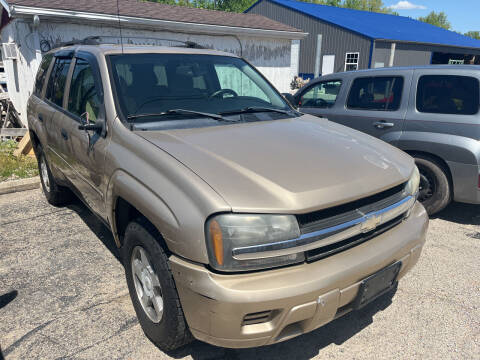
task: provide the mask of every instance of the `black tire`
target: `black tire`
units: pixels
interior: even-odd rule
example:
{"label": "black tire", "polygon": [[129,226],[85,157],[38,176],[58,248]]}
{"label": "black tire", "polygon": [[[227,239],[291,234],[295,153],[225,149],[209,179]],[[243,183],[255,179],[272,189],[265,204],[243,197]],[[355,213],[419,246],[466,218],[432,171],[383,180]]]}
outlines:
{"label": "black tire", "polygon": [[432,215],[441,211],[451,202],[452,196],[451,186],[449,179],[448,172],[440,162],[433,158],[425,155],[415,155],[415,162],[420,172],[421,177],[420,186],[419,198],[429,215]]}
{"label": "black tire", "polygon": [[[162,246],[163,240],[161,236],[154,226],[143,218],[138,218],[128,224],[125,234],[124,243],[122,250],[122,256],[126,277],[128,287],[132,302],[141,326],[146,336],[159,348],[164,351],[170,351],[178,348],[192,341],[192,337],[185,319],[167,256]],[[163,314],[158,322],[152,321],[140,302],[137,292],[132,267],[132,256],[139,247],[146,251],[150,265],[157,276],[161,288],[156,290],[161,296],[163,300]]]}
{"label": "black tire", "polygon": [[36,149],[36,154],[38,163],[39,173],[41,181],[42,188],[45,196],[48,202],[52,205],[57,206],[61,206],[66,204],[71,201],[72,197],[71,191],[67,188],[61,186],[56,182],[54,177],[52,174],[43,150],[39,144]]}

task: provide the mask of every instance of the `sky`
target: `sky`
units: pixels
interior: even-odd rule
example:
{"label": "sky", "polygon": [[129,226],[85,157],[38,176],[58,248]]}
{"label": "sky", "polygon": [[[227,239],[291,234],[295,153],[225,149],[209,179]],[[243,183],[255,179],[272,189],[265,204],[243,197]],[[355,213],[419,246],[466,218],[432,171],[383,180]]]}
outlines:
{"label": "sky", "polygon": [[447,14],[448,19],[452,26],[452,30],[458,31],[463,33],[469,31],[480,31],[480,0],[411,0],[407,1],[391,0],[383,0],[386,6],[393,6],[393,9],[403,16],[408,16],[414,18],[425,16],[432,11],[438,12],[443,11]]}

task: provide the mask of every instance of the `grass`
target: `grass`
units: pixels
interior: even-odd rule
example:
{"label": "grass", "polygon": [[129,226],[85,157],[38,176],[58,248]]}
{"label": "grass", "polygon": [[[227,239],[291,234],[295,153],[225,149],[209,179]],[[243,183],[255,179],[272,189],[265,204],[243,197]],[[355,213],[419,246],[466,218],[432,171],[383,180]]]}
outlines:
{"label": "grass", "polygon": [[13,155],[13,153],[17,146],[17,142],[12,140],[0,141],[0,182],[10,180],[33,177],[38,175],[38,169],[35,157],[27,156],[23,156],[17,157]]}

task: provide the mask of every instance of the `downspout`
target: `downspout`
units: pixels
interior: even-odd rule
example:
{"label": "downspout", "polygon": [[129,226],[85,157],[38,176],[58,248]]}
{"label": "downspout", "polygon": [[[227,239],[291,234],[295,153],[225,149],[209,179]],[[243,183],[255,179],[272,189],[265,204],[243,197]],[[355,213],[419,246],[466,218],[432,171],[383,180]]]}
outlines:
{"label": "downspout", "polygon": [[375,45],[375,39],[372,39],[371,42],[370,50],[369,61],[368,68],[371,69],[372,67],[373,54]]}
{"label": "downspout", "polygon": [[393,67],[394,63],[396,47],[396,43],[394,41],[391,45],[390,55],[389,62],[389,67]]}

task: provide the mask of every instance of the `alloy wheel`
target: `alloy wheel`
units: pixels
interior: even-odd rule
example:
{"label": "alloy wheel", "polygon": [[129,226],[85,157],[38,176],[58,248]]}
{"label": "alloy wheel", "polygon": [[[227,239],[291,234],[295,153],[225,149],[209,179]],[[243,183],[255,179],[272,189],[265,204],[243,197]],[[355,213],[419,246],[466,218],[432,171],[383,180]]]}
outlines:
{"label": "alloy wheel", "polygon": [[162,320],[164,306],[161,286],[157,274],[152,266],[147,252],[141,247],[137,246],[132,250],[131,264],[132,272],[137,298],[145,313],[152,322],[158,323]]}

